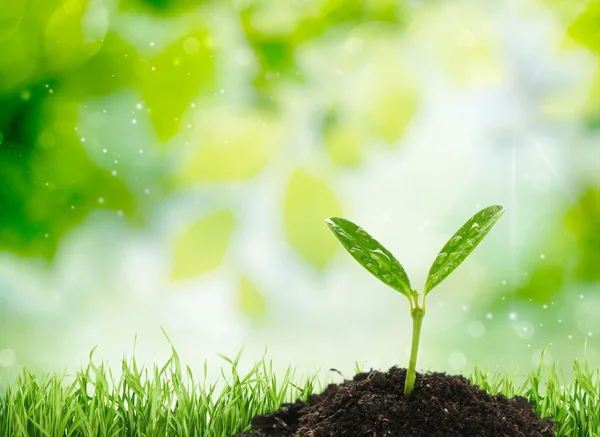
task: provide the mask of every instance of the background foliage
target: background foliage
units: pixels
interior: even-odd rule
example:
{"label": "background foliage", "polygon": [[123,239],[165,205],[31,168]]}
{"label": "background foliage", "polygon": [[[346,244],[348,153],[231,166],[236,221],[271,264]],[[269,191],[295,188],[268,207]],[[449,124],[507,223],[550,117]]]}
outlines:
{"label": "background foliage", "polygon": [[[74,363],[99,342],[109,357],[119,357],[139,332],[142,358],[165,346],[157,328],[161,324],[182,343],[192,361],[237,349],[244,341],[255,351],[269,344],[272,353],[297,364],[350,367],[355,359],[379,366],[400,362],[409,339],[397,335],[411,322],[398,319],[403,301],[383,290],[340,252],[322,219],[342,214],[361,224],[399,255],[401,263],[424,278],[431,259],[454,229],[482,205],[502,203],[508,212],[497,232],[433,299],[422,365],[456,370],[480,362],[501,366],[530,365],[542,348],[552,345],[550,357],[572,359],[586,345],[589,358],[598,360],[600,295],[600,57],[598,1],[453,2],[330,0],[211,0],[0,0],[0,366],[10,369],[26,362],[48,367]],[[434,340],[442,331],[448,340],[439,345]]]}

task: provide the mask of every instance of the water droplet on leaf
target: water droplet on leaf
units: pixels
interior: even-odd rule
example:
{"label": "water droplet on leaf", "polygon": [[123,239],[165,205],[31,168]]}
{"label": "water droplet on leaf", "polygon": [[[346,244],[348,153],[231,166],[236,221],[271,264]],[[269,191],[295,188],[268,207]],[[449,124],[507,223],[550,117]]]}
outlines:
{"label": "water droplet on leaf", "polygon": [[365,263],[365,267],[370,271],[374,273],[378,273],[379,269],[377,267],[374,263],[368,262],[369,263]]}
{"label": "water droplet on leaf", "polygon": [[446,252],[441,252],[437,257],[435,263],[439,265],[439,264],[443,263],[446,259],[448,255]]}
{"label": "water droplet on leaf", "polygon": [[450,242],[450,246],[452,247],[456,247],[461,241],[463,237],[459,235],[454,237],[453,237]]}
{"label": "water droplet on leaf", "polygon": [[368,236],[369,237],[366,231],[365,232],[362,228],[358,228],[356,232],[356,235],[360,238],[364,240],[368,240]]}

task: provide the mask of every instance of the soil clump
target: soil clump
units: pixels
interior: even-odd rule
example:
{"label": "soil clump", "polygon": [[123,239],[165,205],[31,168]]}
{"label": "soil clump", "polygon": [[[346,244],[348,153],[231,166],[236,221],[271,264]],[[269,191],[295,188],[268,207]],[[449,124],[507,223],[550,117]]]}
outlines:
{"label": "soil clump", "polygon": [[533,405],[524,398],[519,396],[509,399],[501,394],[491,395],[471,384],[465,377],[436,373],[417,374],[414,390],[407,400],[403,393],[406,369],[393,367],[387,372],[374,371],[358,374],[350,381],[346,380],[341,384],[329,384],[322,394],[313,394],[306,404],[298,400],[294,403],[282,405],[278,411],[255,417],[251,420],[252,432],[237,433],[234,437],[311,437],[350,436],[381,437],[385,436],[406,437],[444,437],[448,436],[481,437],[554,437],[555,424],[552,420],[540,418],[533,410]]}

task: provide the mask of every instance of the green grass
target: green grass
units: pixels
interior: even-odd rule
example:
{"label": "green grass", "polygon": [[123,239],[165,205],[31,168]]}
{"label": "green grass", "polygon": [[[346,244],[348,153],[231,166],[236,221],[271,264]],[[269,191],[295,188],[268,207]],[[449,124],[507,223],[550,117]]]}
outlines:
{"label": "green grass", "polygon": [[550,365],[541,364],[529,373],[522,384],[516,385],[510,376],[503,374],[491,374],[476,368],[470,378],[471,381],[490,393],[502,393],[508,397],[520,395],[534,402],[536,411],[543,417],[552,417],[559,425],[556,434],[560,436],[577,437],[600,437],[600,369],[590,369],[586,361],[582,364],[575,358],[573,366],[573,377],[567,382],[556,364]]}
{"label": "green grass", "polygon": [[[201,381],[196,381],[189,367],[183,368],[174,348],[171,357],[161,368],[155,365],[149,370],[136,364],[135,358],[122,360],[121,374],[117,379],[104,364],[94,364],[91,353],[88,366],[74,375],[60,374],[35,375],[25,369],[0,399],[0,437],[57,436],[198,436],[206,437],[229,436],[246,428],[254,415],[274,410],[283,402],[298,398],[305,399],[321,387],[316,377],[303,378],[301,383],[295,383],[295,372],[289,368],[281,380],[277,379],[270,362],[263,360],[256,364],[243,376],[238,373],[240,355],[233,360],[222,356],[230,368],[229,373],[223,371],[219,381],[206,386],[207,372],[206,364]],[[574,377],[565,385],[557,366],[541,365],[527,376],[522,384],[516,385],[510,376],[491,373],[476,369],[470,378],[476,384],[492,393],[501,392],[508,396],[522,395],[536,402],[536,410],[543,416],[552,416],[560,424],[559,435],[594,437],[600,436],[600,381],[598,368],[593,371],[576,360],[574,364]]]}

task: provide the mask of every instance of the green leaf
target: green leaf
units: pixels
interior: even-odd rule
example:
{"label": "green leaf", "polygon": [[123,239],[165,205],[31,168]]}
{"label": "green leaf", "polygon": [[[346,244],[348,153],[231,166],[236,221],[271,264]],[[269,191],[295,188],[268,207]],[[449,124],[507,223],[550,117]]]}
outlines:
{"label": "green leaf", "polygon": [[233,213],[228,210],[221,210],[214,213],[194,223],[178,236],[173,248],[173,261],[171,274],[172,280],[179,280],[188,279],[210,271],[218,267],[225,255],[235,223]]}
{"label": "green leaf", "polygon": [[464,261],[467,257],[483,239],[505,211],[503,207],[498,205],[494,205],[482,209],[468,220],[452,237],[445,245],[439,253],[430,269],[428,274],[424,291],[424,296],[441,282]]}
{"label": "green leaf", "polygon": [[571,38],[578,42],[597,54],[600,55],[600,45],[598,42],[598,25],[600,18],[600,2],[593,0],[588,2],[586,9],[581,15],[577,17],[573,23],[568,27],[567,32]]}
{"label": "green leaf", "polygon": [[212,109],[210,114],[206,114],[200,127],[201,131],[200,138],[201,144],[186,162],[181,178],[183,183],[235,181],[249,179],[259,173],[279,150],[284,142],[284,125],[277,117],[263,110],[255,110],[235,111]]}
{"label": "green leaf", "polygon": [[214,85],[214,63],[212,43],[212,36],[208,30],[201,28],[193,33],[186,35],[168,47],[161,53],[147,62],[140,63],[137,69],[139,90],[148,110],[150,120],[160,141],[166,142],[178,133],[184,114],[190,107],[191,102],[201,94],[209,92]]}
{"label": "green leaf", "polygon": [[335,253],[337,246],[335,242],[328,237],[328,232],[322,225],[323,217],[340,214],[341,208],[335,195],[326,182],[319,178],[314,177],[302,169],[298,169],[292,174],[285,193],[284,211],[285,229],[287,237],[294,248],[302,257],[320,270],[324,268]]}
{"label": "green leaf", "polygon": [[262,293],[251,283],[247,277],[242,277],[239,282],[238,291],[238,305],[241,311],[251,322],[258,323],[264,321],[266,314],[266,302]]}
{"label": "green leaf", "polygon": [[363,267],[387,285],[398,291],[407,297],[411,296],[411,284],[403,267],[389,251],[363,229],[358,226],[349,220],[337,217],[331,217],[325,221],[336,237],[353,258],[360,263]]}
{"label": "green leaf", "polygon": [[356,167],[361,163],[363,152],[363,146],[365,142],[365,136],[360,125],[361,124],[348,122],[335,122],[326,127],[323,134],[323,141],[327,152],[334,163],[341,166],[352,167]]}

